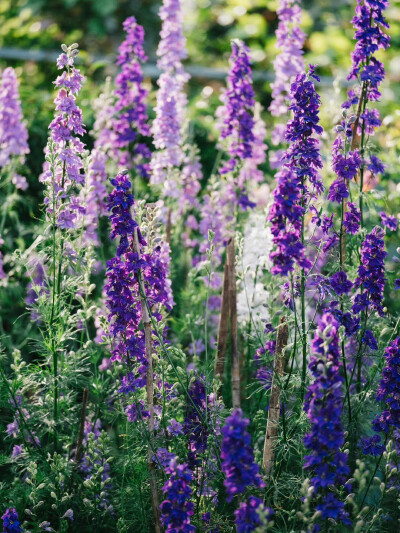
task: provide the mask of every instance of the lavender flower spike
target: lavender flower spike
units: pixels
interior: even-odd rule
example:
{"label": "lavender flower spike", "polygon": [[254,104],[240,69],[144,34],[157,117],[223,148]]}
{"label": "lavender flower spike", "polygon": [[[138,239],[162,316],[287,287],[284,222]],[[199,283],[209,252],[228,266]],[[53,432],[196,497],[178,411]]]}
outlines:
{"label": "lavender flower spike", "polygon": [[340,374],[339,324],[331,313],[327,313],[322,316],[312,343],[312,353],[309,369],[314,379],[307,391],[304,408],[311,425],[310,432],[305,436],[304,443],[310,454],[304,458],[304,469],[313,472],[310,482],[313,489],[311,498],[316,504],[316,509],[321,512],[321,520],[331,518],[349,525],[348,513],[344,509],[344,504],[328,489],[332,485],[339,487],[345,483],[349,469],[347,465],[347,455],[339,451],[344,443],[344,433],[341,421],[343,394],[342,387],[343,379]]}
{"label": "lavender flower spike", "polygon": [[79,198],[75,194],[85,182],[85,177],[82,171],[83,167],[82,160],[84,145],[79,138],[86,131],[82,121],[82,113],[76,102],[76,96],[82,87],[83,77],[74,66],[75,57],[79,54],[77,45],[73,44],[69,47],[62,45],[63,52],[57,60],[58,69],[65,69],[54,83],[59,90],[55,100],[56,108],[56,115],[50,125],[51,137],[46,148],[46,160],[40,180],[48,185],[45,201],[47,208],[47,214],[50,219],[55,218],[56,226],[65,229],[71,229],[75,227],[80,217],[86,211]]}
{"label": "lavender flower spike", "polygon": [[301,0],[280,0],[279,7],[277,11],[279,22],[276,32],[277,41],[276,46],[281,51],[274,61],[275,80],[272,84],[272,101],[269,108],[273,116],[279,116],[287,113],[291,82],[294,80],[295,76],[304,71],[303,53],[302,49],[306,36],[299,27],[301,20]]}
{"label": "lavender flower spike", "polygon": [[9,67],[4,70],[2,74],[0,89],[0,169],[9,163],[12,156],[19,156],[23,162],[25,154],[29,153],[27,128],[23,120],[21,105],[18,89],[19,86],[16,74],[13,68]]}
{"label": "lavender flower spike", "polygon": [[[159,59],[157,64],[162,72],[158,81],[159,89],[157,95],[156,116],[151,129],[157,151],[153,153],[151,164],[151,182],[155,184],[164,183],[173,167],[179,167],[183,160],[181,127],[184,117],[184,110],[186,103],[186,97],[182,89],[190,76],[184,72],[182,62],[187,56],[186,47],[186,40],[182,31],[183,18],[180,0],[164,0],[160,12],[162,23],[161,38],[157,52]],[[174,196],[176,192],[176,186],[169,182],[165,188],[169,196]]]}

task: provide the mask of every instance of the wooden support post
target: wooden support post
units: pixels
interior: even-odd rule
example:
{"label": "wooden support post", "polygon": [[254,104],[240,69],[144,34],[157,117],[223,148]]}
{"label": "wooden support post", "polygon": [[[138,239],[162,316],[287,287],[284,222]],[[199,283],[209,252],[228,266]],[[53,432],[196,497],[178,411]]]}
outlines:
{"label": "wooden support post", "polygon": [[217,349],[214,368],[214,378],[219,378],[222,386],[225,361],[226,350],[229,326],[229,274],[227,261],[225,262],[223,284],[221,308],[217,342]]}
{"label": "wooden support post", "polygon": [[232,403],[234,408],[240,408],[241,403],[240,398],[240,365],[238,345],[237,314],[237,300],[235,262],[235,249],[234,240],[232,237],[227,244],[227,261],[228,267],[229,289],[228,293],[229,297],[230,334],[231,338],[231,363],[232,385]]}
{"label": "wooden support post", "polygon": [[284,373],[285,363],[285,351],[288,341],[289,332],[288,325],[286,321],[286,317],[281,317],[277,333],[276,349],[270,399],[266,432],[264,445],[263,460],[263,469],[268,475],[273,468],[275,452],[275,443],[278,433],[280,411],[281,381]]}

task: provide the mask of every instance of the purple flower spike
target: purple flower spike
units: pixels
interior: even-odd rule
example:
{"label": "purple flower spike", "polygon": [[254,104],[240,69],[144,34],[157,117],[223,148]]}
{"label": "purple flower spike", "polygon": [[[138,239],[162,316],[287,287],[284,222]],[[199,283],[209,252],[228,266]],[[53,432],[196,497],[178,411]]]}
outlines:
{"label": "purple flower spike", "polygon": [[227,501],[231,502],[233,498],[236,494],[243,494],[246,488],[250,486],[255,486],[261,488],[265,486],[259,474],[259,466],[255,463],[253,450],[251,444],[251,438],[246,429],[250,422],[248,419],[244,418],[241,409],[235,409],[230,417],[228,417],[222,430],[223,436],[221,451],[222,470],[226,478],[224,482],[227,495]]}
{"label": "purple flower spike", "polygon": [[163,487],[163,492],[167,499],[162,502],[160,506],[161,514],[161,521],[165,528],[165,531],[171,533],[190,533],[195,531],[195,527],[190,524],[193,513],[194,505],[190,500],[192,493],[190,486],[192,479],[192,474],[187,465],[188,464],[178,464],[176,457],[174,457],[165,471],[169,478]]}
{"label": "purple flower spike", "polygon": [[29,153],[27,128],[23,120],[23,117],[18,89],[19,85],[16,74],[13,68],[9,67],[3,71],[1,78],[0,91],[0,166],[1,168],[7,165],[13,156],[20,157],[23,163],[25,154]]}
{"label": "purple flower spike", "polygon": [[332,485],[339,487],[345,483],[349,469],[347,465],[347,455],[339,451],[344,443],[344,433],[341,421],[343,394],[342,387],[343,379],[340,374],[339,324],[331,313],[326,313],[322,317],[312,343],[312,354],[309,369],[314,379],[307,391],[304,408],[311,425],[310,432],[306,434],[304,441],[306,447],[310,453],[304,459],[304,468],[312,473],[310,482],[313,489],[312,498],[316,503],[316,507],[322,514],[322,519],[330,518],[349,524],[348,514],[344,509],[344,504],[328,489]]}

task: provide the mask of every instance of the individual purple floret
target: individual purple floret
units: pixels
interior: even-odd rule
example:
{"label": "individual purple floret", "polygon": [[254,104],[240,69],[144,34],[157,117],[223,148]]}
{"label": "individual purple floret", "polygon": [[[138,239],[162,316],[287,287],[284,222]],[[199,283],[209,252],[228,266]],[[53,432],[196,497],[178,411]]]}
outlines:
{"label": "individual purple floret", "polygon": [[18,514],[15,508],[10,508],[5,511],[2,517],[3,523],[3,533],[19,533],[23,531],[19,519]]}
{"label": "individual purple floret", "polygon": [[246,429],[250,422],[247,418],[243,418],[243,414],[241,409],[235,409],[230,416],[226,419],[224,427],[222,429],[223,439],[221,449],[222,470],[225,476],[224,483],[227,495],[227,501],[230,503],[235,495],[244,493],[245,489],[250,486],[253,486],[261,488],[265,486],[259,473],[259,467],[254,458],[250,435]]}
{"label": "individual purple floret", "polygon": [[268,519],[273,515],[273,511],[265,506],[261,499],[253,496],[251,496],[244,502],[240,503],[239,507],[235,512],[235,520],[237,531],[237,533],[251,533],[255,531],[257,527],[261,526],[263,523],[260,518],[261,515]]}
{"label": "individual purple floret", "polygon": [[311,427],[304,440],[305,445],[309,453],[304,459],[304,469],[311,472],[310,484],[313,489],[311,498],[316,504],[316,509],[320,511],[322,520],[330,518],[349,524],[348,514],[344,509],[344,504],[338,500],[335,494],[330,491],[329,486],[339,487],[345,484],[349,469],[347,465],[347,455],[339,451],[344,443],[344,433],[341,420],[343,397],[339,342],[339,324],[331,313],[327,313],[322,316],[313,340],[311,349],[312,353],[309,368],[314,380],[309,386],[304,403],[304,409],[310,422]]}
{"label": "individual purple floret", "polygon": [[142,137],[150,137],[150,132],[146,104],[148,92],[143,84],[144,80],[142,66],[147,60],[143,47],[144,33],[143,27],[138,24],[133,16],[126,19],[123,24],[123,28],[126,33],[126,38],[119,47],[117,65],[121,67],[121,71],[115,78],[115,102],[114,107],[115,115],[112,121],[112,129],[114,133],[113,143],[115,148],[114,156],[120,166],[130,168],[134,167],[145,178],[149,178],[149,161],[151,154],[146,145],[138,141]]}
{"label": "individual purple floret", "polygon": [[282,158],[283,167],[276,177],[278,181],[277,187],[274,192],[274,201],[268,217],[272,224],[272,231],[275,248],[270,256],[273,263],[271,272],[276,275],[286,276],[290,272],[294,270],[296,262],[302,269],[308,269],[311,265],[310,261],[305,257],[305,249],[302,240],[302,222],[306,209],[315,195],[322,193],[323,187],[319,171],[322,166],[322,162],[319,152],[319,140],[312,136],[314,132],[319,136],[323,131],[319,123],[319,114],[320,99],[315,90],[313,79],[318,79],[315,73],[315,67],[311,66],[308,75],[302,74],[298,75],[291,88],[291,104],[289,109],[293,112],[293,118],[287,123],[285,138],[291,145]]}
{"label": "individual purple floret", "polygon": [[387,215],[383,210],[380,214],[382,225],[392,231],[396,231],[397,229],[397,220],[396,216],[392,215]]}
{"label": "individual purple floret", "polygon": [[358,269],[358,276],[354,282],[355,287],[361,287],[362,292],[355,297],[352,309],[353,313],[358,313],[371,307],[381,316],[384,314],[382,302],[386,278],[384,260],[387,255],[384,243],[384,231],[378,225],[366,237],[361,248],[361,263]]}
{"label": "individual purple floret", "polygon": [[162,490],[167,499],[160,504],[161,517],[161,521],[167,533],[187,533],[194,532],[195,528],[191,523],[191,517],[193,514],[194,505],[190,500],[192,493],[190,486],[192,479],[192,474],[187,464],[179,464],[175,456],[170,462],[165,471],[168,477],[168,481],[164,485]]}
{"label": "individual purple floret", "polygon": [[19,84],[16,74],[13,68],[9,67],[2,72],[0,88],[0,168],[6,166],[10,161],[13,156],[19,157],[23,163],[26,154],[29,153],[27,128],[24,122],[18,88]]}
{"label": "individual purple floret", "polygon": [[345,272],[343,270],[332,275],[330,282],[331,286],[335,293],[339,296],[344,294],[349,293],[353,285],[352,281],[349,281]]}
{"label": "individual purple floret", "polygon": [[354,234],[358,233],[360,228],[361,220],[361,214],[360,210],[356,207],[354,203],[348,202],[347,206],[348,208],[344,216],[344,220],[343,224],[346,229],[347,233]]}

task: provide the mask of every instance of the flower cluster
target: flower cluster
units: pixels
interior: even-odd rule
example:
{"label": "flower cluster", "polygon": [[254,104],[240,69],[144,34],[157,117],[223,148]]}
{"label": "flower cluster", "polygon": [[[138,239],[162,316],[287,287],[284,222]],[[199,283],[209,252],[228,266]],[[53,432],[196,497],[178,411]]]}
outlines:
{"label": "flower cluster", "polygon": [[19,156],[23,162],[25,154],[29,153],[28,140],[28,133],[23,118],[18,88],[19,86],[16,74],[13,68],[7,67],[2,73],[0,88],[0,168],[6,166],[10,161],[13,156]]}
{"label": "flower cluster", "polygon": [[273,514],[272,510],[264,506],[263,501],[259,498],[252,496],[250,496],[247,501],[241,503],[239,507],[235,512],[235,520],[237,531],[237,533],[251,533],[264,523],[260,520],[262,515],[265,519],[269,519]]}
{"label": "flower cluster", "polygon": [[354,313],[358,313],[372,307],[381,317],[384,314],[382,302],[386,278],[385,277],[385,271],[384,260],[387,255],[384,243],[384,232],[378,225],[366,237],[361,248],[361,263],[358,269],[358,276],[355,281],[355,287],[362,287],[362,292],[356,295],[352,309]]}
{"label": "flower cluster", "polygon": [[74,61],[78,53],[77,45],[66,46],[62,45],[63,52],[56,61],[59,69],[66,69],[54,82],[59,91],[55,100],[56,108],[56,115],[50,125],[51,137],[46,149],[46,162],[40,180],[48,185],[47,196],[45,201],[49,218],[54,219],[57,226],[64,229],[75,228],[78,216],[84,214],[85,210],[80,198],[72,194],[77,185],[84,185],[85,177],[82,171],[83,167],[82,158],[84,149],[84,145],[77,136],[83,136],[85,129],[82,120],[82,113],[76,102],[76,96],[82,87],[83,77],[74,66]]}
{"label": "flower cluster", "polygon": [[304,442],[306,447],[311,453],[304,458],[304,468],[312,472],[313,476],[310,481],[313,488],[312,498],[317,500],[317,510],[321,511],[322,521],[331,518],[348,523],[348,514],[344,509],[344,504],[337,499],[335,495],[326,491],[330,485],[341,486],[346,482],[346,476],[349,471],[347,464],[347,455],[339,451],[344,443],[344,433],[341,421],[343,394],[342,387],[343,379],[340,374],[339,324],[331,313],[327,313],[322,316],[312,343],[312,355],[309,366],[310,371],[314,379],[308,389],[304,405],[304,409],[311,424],[310,432],[305,436]]}
{"label": "flower cluster", "polygon": [[194,506],[190,499],[192,492],[190,485],[192,478],[192,474],[187,464],[179,464],[175,456],[170,462],[165,471],[169,478],[163,487],[163,492],[167,499],[162,502],[160,506],[161,514],[161,520],[166,532],[174,533],[178,532],[185,533],[195,532],[195,527],[190,524]]}
{"label": "flower cluster", "polygon": [[227,492],[227,501],[230,503],[235,495],[244,493],[245,489],[250,486],[255,486],[260,488],[265,486],[259,474],[259,467],[254,459],[254,453],[251,444],[251,438],[246,429],[250,422],[248,419],[244,418],[241,409],[235,409],[231,415],[226,419],[224,427],[222,429],[223,439],[221,449],[222,470],[225,476],[224,484]]}
{"label": "flower cluster", "polygon": [[373,429],[377,432],[381,432],[388,434],[390,428],[400,428],[400,337],[396,337],[385,350],[384,356],[386,360],[385,366],[382,372],[382,378],[380,381],[376,397],[377,401],[384,402],[386,408],[381,414],[376,417],[373,423]]}
{"label": "flower cluster", "polygon": [[227,164],[219,171],[223,174],[234,170],[240,161],[251,158],[254,140],[254,115],[255,97],[252,82],[252,74],[249,50],[245,44],[237,39],[232,42],[232,52],[230,60],[231,65],[228,77],[227,88],[221,98],[224,105],[220,107],[217,113],[221,121],[221,139],[228,139],[228,151],[231,157]]}
{"label": "flower cluster", "polygon": [[19,533],[23,531],[19,520],[18,514],[15,508],[10,508],[5,511],[2,517],[3,523],[3,533]]}
{"label": "flower cluster", "polygon": [[315,90],[313,79],[319,80],[314,71],[314,67],[310,66],[309,74],[299,74],[291,88],[291,104],[289,108],[295,116],[288,122],[285,135],[285,139],[291,144],[282,158],[283,168],[276,175],[278,183],[274,193],[274,200],[268,218],[272,223],[273,242],[276,248],[270,255],[273,264],[272,273],[284,276],[293,270],[296,262],[302,269],[308,269],[311,265],[310,261],[305,257],[305,249],[302,240],[302,222],[307,207],[314,196],[322,192],[323,187],[319,172],[322,162],[319,152],[319,141],[311,135],[315,132],[318,136],[323,132],[322,128],[319,124],[319,114],[320,99]]}
{"label": "flower cluster", "polygon": [[146,138],[150,136],[146,103],[148,92],[143,85],[143,76],[142,65],[147,59],[143,47],[144,31],[133,16],[126,19],[123,24],[123,28],[127,36],[120,46],[117,65],[121,67],[121,72],[115,77],[115,100],[114,108],[116,116],[112,121],[112,129],[115,135],[113,141],[115,149],[114,157],[120,166],[130,168],[134,166],[137,172],[144,177],[149,177],[149,161],[151,154],[149,148],[143,143],[137,142],[140,135]]}
{"label": "flower cluster", "polygon": [[[155,319],[159,321],[162,317],[158,311],[160,306],[171,309],[171,296],[165,251],[161,245],[150,252],[139,253],[147,244],[142,236],[137,223],[132,216],[134,201],[130,182],[126,173],[121,173],[111,182],[115,189],[109,195],[107,204],[112,225],[111,239],[120,238],[116,257],[107,262],[107,281],[105,288],[110,325],[110,334],[114,341],[111,360],[124,362],[130,370],[123,377],[119,392],[128,394],[146,385],[146,372],[148,363],[145,354],[144,334],[140,327],[142,318],[138,272],[142,271],[147,300]],[[127,417],[133,421],[138,418],[137,405],[127,407]],[[140,250],[136,249],[133,234],[137,230]]]}
{"label": "flower cluster", "polygon": [[163,0],[163,5],[160,10],[160,17],[162,21],[161,39],[157,51],[159,57],[158,66],[162,72],[158,80],[159,89],[157,94],[156,115],[151,128],[155,146],[157,151],[153,153],[151,164],[151,181],[155,184],[164,183],[164,187],[170,196],[176,196],[176,186],[169,177],[171,170],[181,165],[183,157],[181,127],[183,122],[186,99],[183,88],[189,77],[184,71],[182,62],[187,56],[186,47],[186,40],[182,31],[182,25],[183,19],[180,0]]}
{"label": "flower cluster", "polygon": [[328,197],[332,202],[340,203],[345,199],[349,197],[348,182],[356,176],[361,164],[361,159],[358,150],[350,151],[347,152],[345,144],[347,140],[345,140],[339,135],[334,142],[332,152],[332,161],[333,169],[337,177],[331,185],[329,190]]}
{"label": "flower cluster", "polygon": [[106,208],[105,199],[107,195],[107,190],[106,186],[107,174],[106,167],[107,157],[105,153],[97,149],[93,149],[91,153],[90,162],[88,167],[87,180],[87,187],[88,191],[85,197],[86,208],[84,242],[87,244],[91,243],[98,246],[100,243],[98,233],[98,225],[99,217],[106,215]]}

